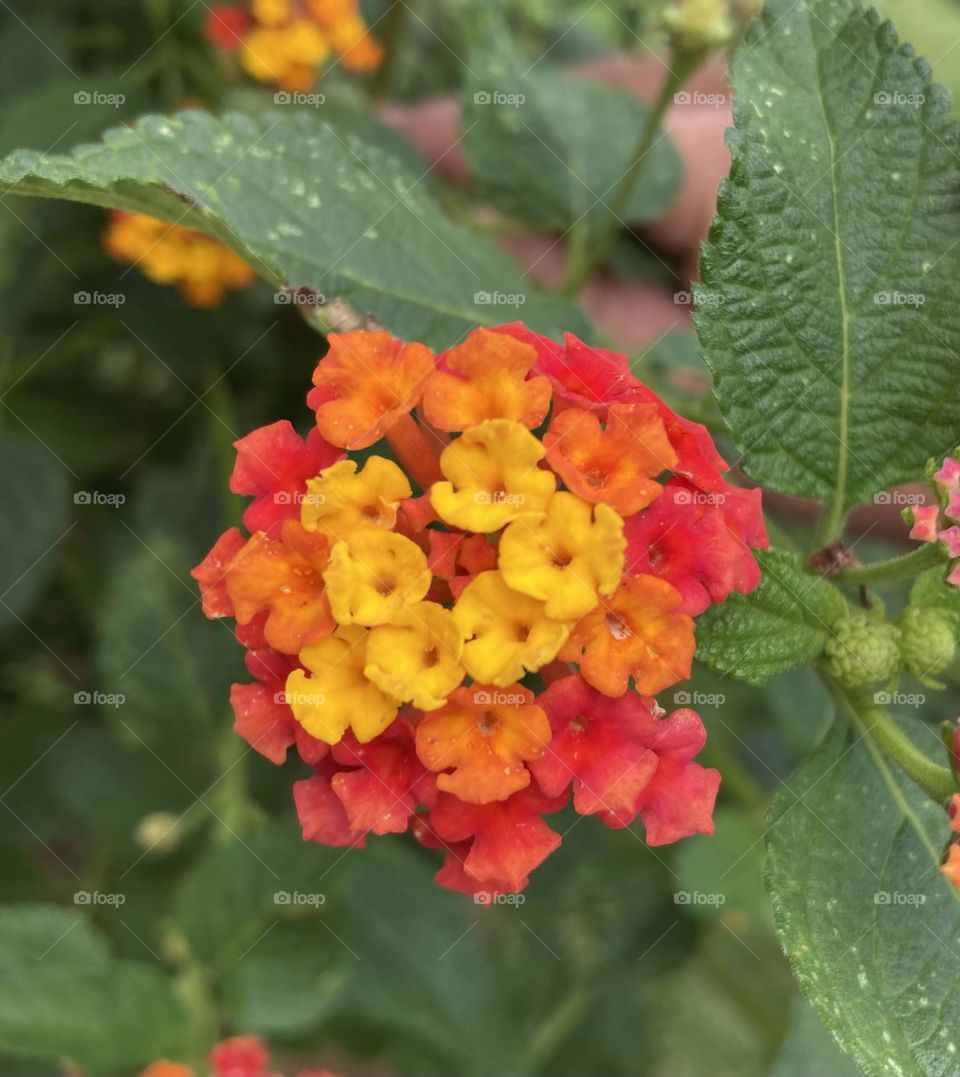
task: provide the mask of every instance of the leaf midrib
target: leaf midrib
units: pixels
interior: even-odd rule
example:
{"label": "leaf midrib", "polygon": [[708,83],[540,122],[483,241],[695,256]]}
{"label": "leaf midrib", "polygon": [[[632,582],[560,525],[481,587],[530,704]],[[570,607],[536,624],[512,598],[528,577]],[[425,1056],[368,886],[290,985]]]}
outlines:
{"label": "leaf midrib", "polygon": [[[838,446],[835,487],[827,518],[831,532],[838,530],[846,507],[848,475],[848,452],[850,391],[849,386],[849,352],[850,318],[846,288],[846,272],[840,237],[840,216],[839,193],[836,174],[837,160],[836,146],[823,92],[821,64],[822,52],[817,51],[816,75],[815,84],[830,156],[830,167],[829,171],[833,216],[834,251],[836,260],[841,322],[841,375],[838,404]],[[813,11],[809,10],[812,39],[812,20],[816,17]]]}

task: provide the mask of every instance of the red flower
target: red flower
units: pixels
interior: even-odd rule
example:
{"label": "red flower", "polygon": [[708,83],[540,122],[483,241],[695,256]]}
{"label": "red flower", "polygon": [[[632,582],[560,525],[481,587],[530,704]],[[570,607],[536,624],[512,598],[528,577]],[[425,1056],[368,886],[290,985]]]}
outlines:
{"label": "red flower", "polygon": [[343,767],[332,779],[332,788],[344,806],[351,829],[356,832],[380,834],[405,832],[418,803],[418,796],[433,800],[433,780],[419,761],[414,750],[413,729],[406,719],[398,718],[375,740],[366,744],[360,744],[350,732],[332,749],[333,758]]}
{"label": "red flower", "polygon": [[231,492],[255,497],[244,513],[243,522],[251,534],[261,530],[271,538],[278,540],[283,520],[290,518],[299,520],[308,478],[312,478],[344,456],[343,451],[327,443],[317,429],[312,429],[304,440],[298,435],[289,421],[282,420],[255,430],[235,443],[237,458],[230,482]]}
{"label": "red flower", "polygon": [[436,800],[435,781],[419,761],[414,750],[413,730],[408,720],[399,717],[373,741],[361,745],[350,731],[331,750],[330,756],[315,767],[315,777],[295,783],[294,790],[296,804],[305,839],[336,846],[363,845],[367,834],[403,833],[420,802],[428,806]]}
{"label": "red flower", "polygon": [[210,1063],[216,1077],[268,1077],[267,1068],[269,1061],[269,1054],[261,1038],[253,1036],[237,1036],[225,1040],[214,1047],[210,1054]]}
{"label": "red flower", "polygon": [[486,889],[499,892],[515,892],[524,888],[532,871],[561,844],[561,839],[542,819],[542,814],[561,810],[567,797],[549,798],[532,785],[503,801],[481,804],[468,804],[449,794],[441,794],[429,815],[429,824],[434,833],[446,843],[456,844],[472,839],[461,866],[465,874]]}
{"label": "red flower", "polygon": [[211,619],[235,615],[233,604],[227,592],[226,581],[227,568],[247,542],[238,528],[234,527],[223,533],[201,563],[191,570],[191,576],[198,581],[201,593],[202,609],[205,616]]}
{"label": "red flower", "polygon": [[553,733],[549,747],[543,756],[529,764],[539,786],[547,795],[560,796],[573,784],[575,810],[581,814],[593,814],[606,811],[633,815],[638,798],[657,769],[657,755],[649,749],[650,732],[656,722],[648,701],[632,692],[611,699],[591,687],[577,674],[553,683],[538,699],[538,704],[546,711]]}
{"label": "red flower", "polygon": [[632,812],[624,813],[603,812],[600,816],[606,824],[615,828],[627,826],[638,813],[645,826],[647,843],[653,846],[667,844],[698,833],[712,834],[714,830],[712,815],[720,780],[720,773],[692,761],[706,743],[706,732],[699,716],[695,711],[683,707],[665,718],[656,719],[643,733],[647,746],[658,758],[657,769],[638,797]]}
{"label": "red flower", "polygon": [[272,650],[247,651],[245,658],[247,669],[256,679],[257,683],[235,684],[231,687],[230,699],[235,715],[234,730],[266,758],[279,765],[285,761],[287,749],[295,743],[302,760],[312,765],[323,759],[329,750],[326,744],[309,735],[295,719],[291,709],[282,697],[288,673],[298,665],[296,659]]}
{"label": "red flower", "polygon": [[671,443],[678,457],[678,462],[672,469],[677,475],[687,478],[700,489],[708,491],[722,490],[726,486],[723,475],[730,467],[718,452],[709,431],[701,424],[682,418],[674,412],[648,386],[638,383],[629,393],[629,400],[634,403],[649,402],[656,404]]}
{"label": "red flower", "polygon": [[351,846],[362,849],[366,843],[364,833],[355,833],[350,826],[346,811],[342,802],[332,789],[331,778],[338,772],[335,762],[329,757],[315,768],[316,773],[313,777],[295,782],[293,786],[294,800],[304,840],[334,847]]}
{"label": "red flower", "polygon": [[519,322],[499,327],[495,330],[534,346],[537,352],[536,371],[549,379],[556,400],[566,405],[594,411],[604,411],[607,404],[623,401],[629,391],[640,383],[630,371],[628,359],[624,355],[603,349],[589,347],[572,334],[566,334],[564,345],[532,332]]}
{"label": "red flower", "polygon": [[628,542],[626,559],[627,573],[654,575],[672,584],[682,595],[682,610],[692,616],[700,615],[710,604],[724,601],[731,592],[749,593],[759,584],[760,569],[750,547],[767,548],[768,541],[761,511],[760,489],[744,490],[725,483],[722,492],[708,494],[679,479],[673,479],[665,485],[662,495],[644,512],[628,519],[625,530]]}
{"label": "red flower", "polygon": [[208,8],[204,31],[207,40],[223,51],[234,52],[240,49],[249,24],[249,15],[243,7],[227,4],[217,4]]}

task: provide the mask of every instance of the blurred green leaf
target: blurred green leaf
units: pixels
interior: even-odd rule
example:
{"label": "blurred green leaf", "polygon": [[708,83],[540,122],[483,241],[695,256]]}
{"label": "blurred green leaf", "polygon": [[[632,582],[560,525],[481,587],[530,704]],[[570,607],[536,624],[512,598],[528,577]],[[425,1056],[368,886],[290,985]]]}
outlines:
{"label": "blurred green leaf", "polygon": [[[464,142],[478,196],[494,203],[502,211],[544,229],[565,231],[584,217],[607,217],[604,203],[623,174],[648,112],[648,106],[630,94],[552,70],[547,62],[528,62],[503,34],[469,56],[470,77],[465,94]],[[625,212],[626,222],[633,224],[653,220],[666,213],[682,178],[682,162],[671,141],[664,134],[654,145]]]}
{"label": "blurred green leaf", "polygon": [[4,431],[0,433],[0,502],[4,506],[0,522],[0,627],[5,627],[27,608],[40,589],[56,559],[54,547],[65,533],[68,501],[67,479],[64,467],[38,440]]}
{"label": "blurred green leaf", "polygon": [[762,573],[760,586],[749,595],[732,594],[723,604],[710,608],[697,622],[698,658],[713,670],[760,686],[776,675],[809,662],[821,653],[833,624],[845,611],[846,603],[837,590],[820,577],[804,571],[796,557],[781,550],[757,551]]}
{"label": "blurred green leaf", "polygon": [[186,1017],[175,996],[172,981],[150,965],[114,960],[102,939],[89,927],[82,907],[70,910],[40,904],[0,908],[0,1051],[41,1058],[71,1058],[92,1074],[134,1071],[159,1057],[182,1054],[185,1040]]}
{"label": "blurred green leaf", "polygon": [[762,846],[763,830],[758,819],[739,808],[719,807],[714,814],[715,833],[711,836],[697,835],[681,843],[676,854],[675,867],[679,878],[677,899],[686,907],[684,911],[705,919],[732,918],[744,927],[751,922],[772,927],[768,900],[762,884]]}
{"label": "blurred green leaf", "polygon": [[315,290],[330,299],[341,298],[360,314],[371,312],[393,332],[439,346],[451,344],[477,324],[496,324],[503,319],[502,308],[490,298],[496,293],[520,297],[525,320],[534,328],[557,334],[567,329],[586,334],[584,318],[571,305],[532,293],[515,265],[491,241],[446,220],[402,162],[351,134],[344,136],[315,117],[296,109],[292,114],[270,114],[255,118],[232,113],[219,119],[201,112],[183,112],[172,117],[146,116],[134,126],[107,131],[102,142],[63,156],[17,152],[0,164],[0,178],[14,194],[55,197],[142,212],[188,225],[222,240],[253,263],[273,282]]}
{"label": "blurred green leaf", "polygon": [[182,782],[199,794],[198,784],[210,778],[215,739],[230,729],[229,687],[232,680],[243,679],[242,655],[227,624],[205,621],[196,592],[183,568],[191,562],[182,547],[156,535],[134,542],[134,552],[119,564],[102,599],[97,647],[99,683],[96,690],[122,699],[107,711],[121,734],[134,746],[155,756],[157,766],[169,770]]}
{"label": "blurred green leaf", "polygon": [[[867,1077],[886,1077],[893,1072],[919,1077],[950,1077],[957,1072],[955,1036],[960,1016],[955,948],[960,921],[960,896],[938,871],[940,851],[950,831],[945,813],[884,762],[849,724],[839,721],[814,754],[805,762],[776,797],[770,820],[767,881],[782,942],[803,990],[842,1047],[853,1055]],[[923,744],[935,744],[937,734],[925,729]]]}
{"label": "blurred green leaf", "polygon": [[853,1061],[843,1053],[817,1016],[815,1011],[802,997],[797,997],[791,1006],[788,1033],[768,1077],[810,1077],[814,1074],[832,1077],[860,1077],[859,1071]]}

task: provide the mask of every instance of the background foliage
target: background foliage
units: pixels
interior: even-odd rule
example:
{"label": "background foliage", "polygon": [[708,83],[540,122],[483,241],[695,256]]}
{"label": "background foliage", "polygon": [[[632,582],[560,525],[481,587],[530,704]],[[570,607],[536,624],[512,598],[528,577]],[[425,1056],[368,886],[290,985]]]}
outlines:
{"label": "background foliage", "polygon": [[[0,1071],[13,1077],[59,1074],[63,1055],[96,1073],[127,1075],[157,1056],[195,1052],[217,1034],[267,1034],[284,1059],[322,1061],[350,1072],[438,1075],[748,1077],[857,1073],[797,991],[775,931],[774,913],[799,976],[866,1073],[882,1073],[889,1056],[932,1075],[955,1072],[942,1028],[956,1024],[956,969],[931,937],[955,934],[956,909],[926,904],[922,931],[905,908],[859,907],[865,893],[910,889],[910,871],[931,853],[859,746],[836,773],[854,792],[840,805],[830,783],[815,788],[819,755],[847,750],[836,730],[794,776],[830,723],[831,705],[810,670],[794,668],[819,651],[834,593],[817,593],[784,552],[770,554],[763,588],[746,614],[734,599],[714,614],[689,694],[710,730],[705,761],[725,774],[715,837],[650,851],[637,836],[563,818],[564,848],[535,875],[521,905],[484,909],[432,885],[435,857],[404,839],[375,841],[361,854],[302,844],[288,793],[298,763],[277,771],[232,735],[227,686],[246,677],[225,626],[203,621],[189,571],[241,508],[226,491],[234,439],[255,426],[302,410],[302,392],[322,342],[296,310],[273,301],[278,282],[343,296],[399,333],[445,345],[477,320],[505,320],[471,301],[477,290],[525,293],[524,319],[540,330],[592,332],[579,309],[532,292],[489,236],[480,235],[465,194],[444,189],[408,144],[369,117],[357,86],[332,78],[325,112],[274,114],[269,95],[225,86],[200,35],[204,7],[167,0],[32,1],[0,12],[0,151],[23,149],[0,168],[0,632],[4,750],[0,755]],[[655,41],[645,3],[616,0],[444,0],[415,31],[395,80],[399,97],[464,93],[469,117],[476,88],[547,56],[525,79],[538,139],[479,109],[466,148],[486,202],[536,228],[562,228],[584,211],[583,186],[607,187],[622,169],[620,129],[641,123],[643,107],[617,93],[574,83],[560,70],[567,61]],[[107,259],[101,248],[102,209],[13,195],[28,192],[157,212],[208,228],[259,263],[267,282],[204,313]],[[804,208],[779,203],[753,129],[744,124],[734,143],[738,160],[707,264],[704,287],[740,288],[746,306],[781,255],[806,251]],[[849,469],[850,502],[912,472],[956,415],[944,411],[936,421],[897,427],[910,459],[891,457],[882,425]],[[792,493],[829,494],[834,472],[803,486],[807,449],[823,432],[793,425],[757,448],[753,476]],[[750,347],[751,324],[744,319],[702,325],[704,348],[719,382],[741,378],[775,410],[791,386],[758,383],[732,359]],[[739,197],[764,200],[793,227],[756,265],[729,264],[737,227]],[[706,375],[690,335],[675,335],[634,361],[639,374],[675,393]],[[819,372],[803,361],[838,350],[837,289],[812,266],[825,295],[808,292],[816,334],[790,358],[799,385]],[[810,41],[783,54],[758,48],[737,89],[745,101],[792,63],[798,81],[823,59]],[[146,112],[163,113],[195,96],[251,117],[155,119],[73,160],[70,150]],[[666,142],[637,192],[634,220],[659,216],[679,182],[680,160]],[[960,35],[960,13],[951,0],[926,0],[925,5],[885,4],[922,48],[934,22]],[[936,95],[923,127],[901,131],[904,156],[944,152],[947,100]],[[888,208],[871,189],[851,196],[850,241]],[[914,64],[870,35],[850,45],[920,81]],[[849,144],[851,176],[865,178],[883,145]],[[935,1018],[903,1010],[902,991],[921,977]],[[820,145],[825,129],[801,97],[792,121]],[[238,146],[263,137],[262,153],[220,184]],[[120,107],[73,105],[79,88],[126,95]],[[774,511],[779,536],[810,545],[806,523]],[[941,82],[960,87],[960,49],[935,65]],[[709,417],[734,452],[713,404],[692,393],[687,408]],[[947,249],[956,237],[926,222],[934,231],[906,245]],[[848,421],[869,430],[879,405],[863,396]],[[78,304],[77,292],[124,295],[120,308]],[[782,897],[773,909],[762,884],[764,838],[770,837],[769,878]],[[806,200],[813,218],[834,204],[832,190],[816,187]],[[928,731],[958,702],[917,710]],[[723,407],[740,448],[749,415]],[[584,183],[564,182],[544,153],[569,163]],[[897,363],[898,325],[877,328]],[[319,895],[313,904],[277,903],[277,893]],[[869,920],[881,951],[857,951]],[[840,386],[831,368],[822,386],[827,408]],[[836,76],[868,77],[838,55]],[[805,156],[782,160],[814,182]],[[264,197],[277,157],[284,179]],[[869,537],[857,548],[865,559],[883,545]],[[954,251],[938,270],[952,288]],[[821,977],[823,954],[844,978]]]}

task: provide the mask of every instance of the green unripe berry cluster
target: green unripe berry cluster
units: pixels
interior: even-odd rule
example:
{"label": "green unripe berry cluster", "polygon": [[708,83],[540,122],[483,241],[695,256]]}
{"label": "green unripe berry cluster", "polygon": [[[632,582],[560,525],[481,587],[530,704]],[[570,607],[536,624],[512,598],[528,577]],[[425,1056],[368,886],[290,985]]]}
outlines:
{"label": "green unripe berry cluster", "polygon": [[892,680],[901,667],[900,630],[897,626],[865,613],[853,613],[833,626],[833,634],[825,646],[825,655],[829,672],[846,687],[861,687]]}
{"label": "green unripe berry cluster", "polygon": [[953,658],[956,640],[956,629],[954,617],[947,610],[911,606],[904,611],[899,622],[901,633],[900,647],[905,667],[914,677],[923,682],[928,682],[930,677],[940,674],[948,667]]}

